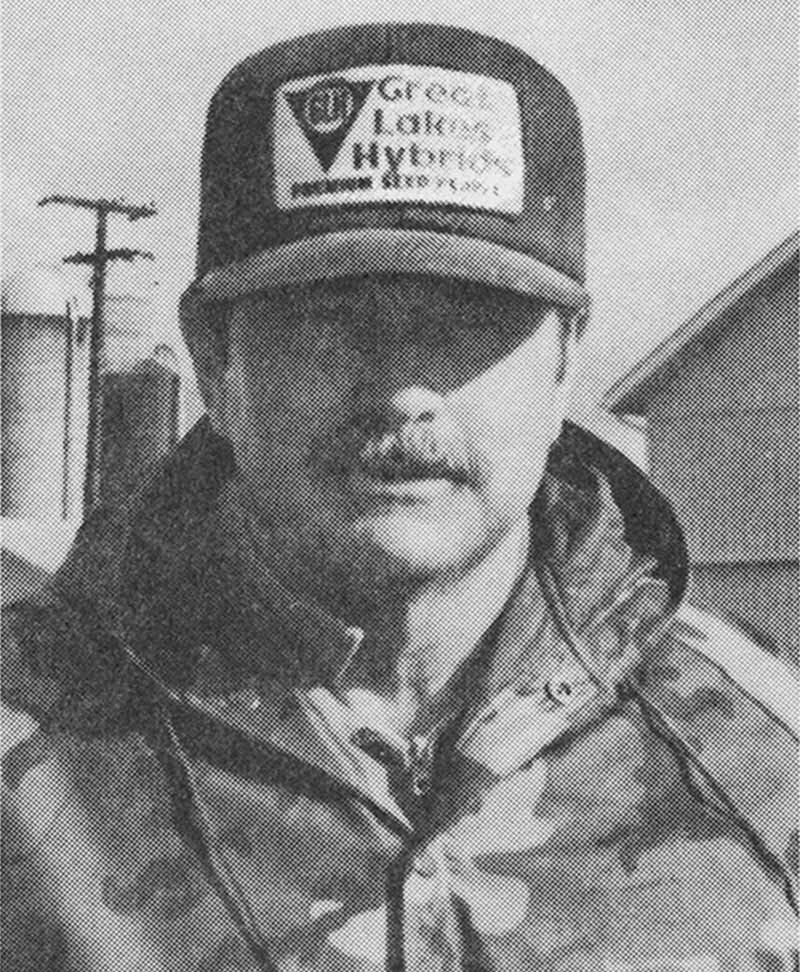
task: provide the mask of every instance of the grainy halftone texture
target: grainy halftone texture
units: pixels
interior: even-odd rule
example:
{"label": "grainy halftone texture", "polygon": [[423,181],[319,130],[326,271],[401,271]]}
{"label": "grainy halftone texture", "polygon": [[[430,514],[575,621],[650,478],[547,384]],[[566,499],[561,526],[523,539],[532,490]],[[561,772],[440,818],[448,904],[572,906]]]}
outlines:
{"label": "grainy halftone texture", "polygon": [[[3,769],[8,814],[5,839],[3,967],[11,972],[789,972],[797,967],[793,886],[797,863],[794,737],[785,725],[790,674],[768,651],[792,653],[787,627],[796,618],[796,374],[787,351],[797,339],[796,250],[777,275],[698,336],[660,376],[641,413],[648,415],[654,478],[685,518],[697,589],[716,605],[720,580],[735,585],[738,619],[769,632],[761,645],[729,625],[681,607],[689,563],[683,533],[668,501],[617,451],[568,423],[553,446],[572,315],[583,304],[583,174],[573,109],[557,84],[512,50],[439,28],[427,36],[418,27],[340,34],[282,50],[281,84],[291,75],[339,74],[353,63],[411,60],[416,45],[448,70],[491,71],[523,89],[524,220],[447,202],[276,213],[269,187],[269,99],[261,60],[217,104],[248,123],[212,128],[206,156],[200,269],[205,276],[186,301],[188,339],[217,424],[232,443],[201,420],[175,449],[175,384],[161,359],[102,381],[101,500],[53,577],[12,552],[3,565],[14,602],[6,608],[4,698],[11,711]],[[82,339],[57,315],[22,307],[4,316],[5,514],[72,511],[84,421],[72,413],[75,364]],[[510,554],[447,620],[449,600],[421,634],[424,648],[404,666],[404,687],[418,692],[410,719],[388,691],[376,705],[344,690],[382,684],[391,661],[374,644],[399,640],[320,607],[325,590],[337,605],[369,603],[373,617],[396,626],[420,576],[450,585],[463,564],[486,561],[502,531],[521,524],[519,563]],[[433,105],[449,95],[456,106],[441,121],[409,110],[396,121],[400,135],[443,137],[452,119],[474,121],[467,103],[478,89],[441,75],[424,91]],[[240,302],[233,318],[212,300],[253,293],[273,270],[264,245],[299,244],[281,252],[280,284],[316,280],[309,288]],[[476,156],[396,145],[432,165],[469,168]],[[320,87],[328,106],[342,106],[363,79]],[[297,182],[305,194],[343,191],[334,175]],[[305,118],[319,141],[341,117]],[[345,143],[314,142],[326,166]],[[472,616],[484,620],[467,645],[457,644]],[[358,161],[371,166],[380,149],[359,143]],[[441,687],[430,688],[439,663],[450,676]],[[310,258],[308,234],[326,235]],[[472,179],[469,197],[492,186]]]}

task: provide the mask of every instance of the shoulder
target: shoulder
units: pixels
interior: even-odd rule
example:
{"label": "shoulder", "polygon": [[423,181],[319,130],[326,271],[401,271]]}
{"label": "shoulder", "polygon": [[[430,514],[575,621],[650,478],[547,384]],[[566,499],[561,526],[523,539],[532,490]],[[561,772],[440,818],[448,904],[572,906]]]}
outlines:
{"label": "shoulder", "polygon": [[48,854],[47,848],[57,846],[59,841],[74,838],[89,825],[94,832],[116,829],[137,807],[162,799],[164,786],[159,765],[142,738],[134,733],[102,738],[84,738],[72,732],[46,731],[29,715],[2,707],[2,718],[7,729],[2,746],[2,807],[5,842],[3,860],[5,868],[21,865],[32,855]]}
{"label": "shoulder", "polygon": [[687,740],[692,748],[709,751],[732,747],[749,749],[766,759],[771,749],[784,750],[797,740],[798,673],[735,626],[713,614],[683,604],[657,640],[648,646],[634,682],[636,692],[670,728]]}
{"label": "shoulder", "polygon": [[667,740],[683,759],[698,791],[725,813],[733,814],[751,837],[773,861],[785,863],[788,873],[794,870],[796,835],[797,740],[797,672],[768,652],[744,632],[712,614],[685,605],[675,615],[667,631],[651,646],[632,686],[654,731]]}
{"label": "shoulder", "polygon": [[796,667],[781,659],[740,628],[719,616],[684,603],[675,616],[670,634],[678,646],[717,671],[796,736],[800,727],[800,714],[798,710],[798,693],[800,689],[800,672]]}

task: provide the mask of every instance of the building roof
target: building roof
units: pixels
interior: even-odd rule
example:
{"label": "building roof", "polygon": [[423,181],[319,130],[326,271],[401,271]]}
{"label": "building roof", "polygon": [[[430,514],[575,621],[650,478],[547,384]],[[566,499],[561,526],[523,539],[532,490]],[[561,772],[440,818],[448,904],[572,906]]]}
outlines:
{"label": "building roof", "polygon": [[772,250],[761,260],[714,297],[611,387],[602,400],[602,406],[609,411],[619,414],[642,414],[646,401],[678,357],[683,354],[733,307],[791,260],[797,257],[800,243],[800,236],[796,231]]}

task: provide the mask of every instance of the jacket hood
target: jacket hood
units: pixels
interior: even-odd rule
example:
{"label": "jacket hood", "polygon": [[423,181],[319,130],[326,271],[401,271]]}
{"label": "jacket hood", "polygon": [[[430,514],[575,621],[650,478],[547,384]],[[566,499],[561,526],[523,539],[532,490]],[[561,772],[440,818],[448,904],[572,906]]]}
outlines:
{"label": "jacket hood", "polygon": [[[259,596],[244,576],[233,579],[223,570],[212,524],[218,495],[235,470],[231,448],[203,419],[188,433],[170,457],[153,471],[118,510],[99,509],[83,526],[64,565],[37,596],[6,611],[22,664],[7,667],[5,695],[12,706],[30,712],[41,724],[118,728],[134,718],[153,687],[143,685],[138,665],[131,664],[130,649],[162,685],[186,684],[198,666],[205,633],[224,630],[232,646],[249,642],[253,620],[241,606]],[[621,581],[632,572],[652,582],[644,613],[654,626],[672,614],[685,591],[688,561],[682,533],[667,501],[624,455],[578,426],[566,424],[552,450],[543,481],[530,509],[533,557],[547,564],[576,625],[619,590]]]}

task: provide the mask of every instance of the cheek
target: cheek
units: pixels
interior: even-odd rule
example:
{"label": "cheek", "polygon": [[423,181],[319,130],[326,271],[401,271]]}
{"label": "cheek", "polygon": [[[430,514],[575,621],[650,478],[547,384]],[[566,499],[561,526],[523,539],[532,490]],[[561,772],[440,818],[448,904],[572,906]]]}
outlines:
{"label": "cheek", "polygon": [[222,380],[215,425],[233,444],[240,466],[259,465],[268,457],[289,461],[303,451],[304,445],[329,426],[341,413],[341,406],[349,385],[343,372],[319,364],[315,358],[283,353],[267,355],[244,352],[232,355]]}
{"label": "cheek", "polygon": [[245,377],[238,363],[230,358],[225,371],[217,381],[212,404],[209,408],[209,413],[215,429],[226,437],[236,446],[251,423],[248,406],[249,398]]}
{"label": "cheek", "polygon": [[307,421],[340,407],[352,382],[354,366],[353,353],[337,329],[320,322],[311,327],[297,327],[290,333],[273,333],[266,344],[261,340],[243,348],[236,362],[243,377],[242,383],[254,410],[261,409],[289,417],[295,416]]}
{"label": "cheek", "polygon": [[550,446],[559,433],[564,414],[566,391],[564,385],[556,381],[560,353],[557,333],[537,335],[477,377],[448,396],[448,403],[469,436],[488,489],[510,492],[533,492],[537,487]]}

